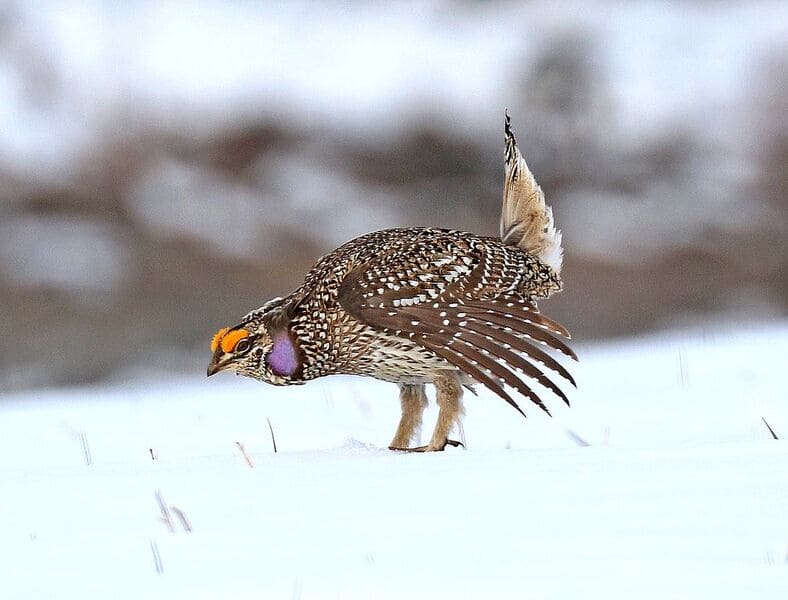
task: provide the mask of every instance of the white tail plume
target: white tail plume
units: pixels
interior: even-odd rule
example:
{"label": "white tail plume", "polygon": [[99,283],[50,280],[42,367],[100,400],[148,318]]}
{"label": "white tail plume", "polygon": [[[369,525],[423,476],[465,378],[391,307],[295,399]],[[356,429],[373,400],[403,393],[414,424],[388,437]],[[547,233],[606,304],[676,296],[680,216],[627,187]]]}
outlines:
{"label": "white tail plume", "polygon": [[563,255],[561,232],[555,229],[551,207],[546,205],[544,195],[518,149],[515,137],[510,125],[510,116],[507,109],[505,116],[505,176],[500,230],[503,243],[516,246],[538,257],[559,275],[561,270]]}

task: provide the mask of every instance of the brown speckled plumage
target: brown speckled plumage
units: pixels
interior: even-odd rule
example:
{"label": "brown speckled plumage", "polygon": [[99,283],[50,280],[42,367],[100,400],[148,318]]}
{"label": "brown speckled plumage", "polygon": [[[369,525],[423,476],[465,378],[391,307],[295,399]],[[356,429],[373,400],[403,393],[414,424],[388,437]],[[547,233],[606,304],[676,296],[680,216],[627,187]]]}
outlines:
{"label": "brown speckled plumage", "polygon": [[241,352],[226,352],[216,341],[210,373],[226,369],[278,385],[297,384],[329,374],[363,375],[400,384],[403,418],[391,447],[404,450],[414,435],[425,403],[424,384],[435,383],[442,412],[431,442],[418,450],[442,450],[448,442],[448,432],[461,416],[460,385],[482,384],[522,412],[505,386],[513,388],[547,412],[546,406],[523,378],[535,380],[569,403],[563,391],[547,376],[550,371],[575,384],[570,374],[545,348],[575,357],[561,339],[570,337],[563,327],[540,314],[535,302],[562,289],[558,271],[541,259],[549,245],[560,269],[560,234],[555,231],[541,192],[517,149],[507,120],[506,177],[501,235],[507,242],[466,232],[432,228],[402,228],[379,231],[356,238],[320,259],[306,276],[303,285],[287,297],[275,299],[248,314],[235,328],[248,338]]}

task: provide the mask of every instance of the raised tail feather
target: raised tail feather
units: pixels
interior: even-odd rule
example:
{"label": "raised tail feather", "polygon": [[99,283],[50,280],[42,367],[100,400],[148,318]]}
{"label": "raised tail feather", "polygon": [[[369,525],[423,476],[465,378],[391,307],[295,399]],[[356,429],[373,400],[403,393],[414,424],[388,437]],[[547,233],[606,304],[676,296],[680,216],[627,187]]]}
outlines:
{"label": "raised tail feather", "polygon": [[508,111],[505,112],[505,176],[500,230],[503,243],[516,246],[538,257],[559,275],[561,270],[563,255],[561,232],[555,228],[551,207],[546,205],[543,192],[530,171],[517,146]]}

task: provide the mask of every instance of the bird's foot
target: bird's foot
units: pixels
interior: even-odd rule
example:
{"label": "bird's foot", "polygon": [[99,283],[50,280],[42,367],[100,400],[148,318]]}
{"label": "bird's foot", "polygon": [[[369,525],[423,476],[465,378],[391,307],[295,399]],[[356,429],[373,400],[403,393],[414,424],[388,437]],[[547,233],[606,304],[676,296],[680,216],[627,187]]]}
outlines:
{"label": "bird's foot", "polygon": [[446,439],[442,444],[436,445],[430,444],[418,447],[408,448],[404,448],[392,446],[388,446],[390,450],[402,452],[425,452],[444,451],[447,445],[455,447],[461,447],[466,448],[462,442],[456,440]]}

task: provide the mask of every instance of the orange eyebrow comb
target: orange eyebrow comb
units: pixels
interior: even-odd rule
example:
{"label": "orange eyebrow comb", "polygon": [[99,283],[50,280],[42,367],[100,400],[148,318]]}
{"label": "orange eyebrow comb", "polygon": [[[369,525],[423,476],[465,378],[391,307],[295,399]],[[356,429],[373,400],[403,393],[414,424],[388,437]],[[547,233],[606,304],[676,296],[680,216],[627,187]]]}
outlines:
{"label": "orange eyebrow comb", "polygon": [[222,338],[227,332],[229,328],[221,328],[213,337],[211,343],[211,351],[216,352]]}
{"label": "orange eyebrow comb", "polygon": [[214,354],[220,345],[223,352],[227,353],[231,352],[239,340],[249,336],[248,330],[240,329],[230,331],[228,328],[221,328],[214,336],[211,342],[211,349]]}

